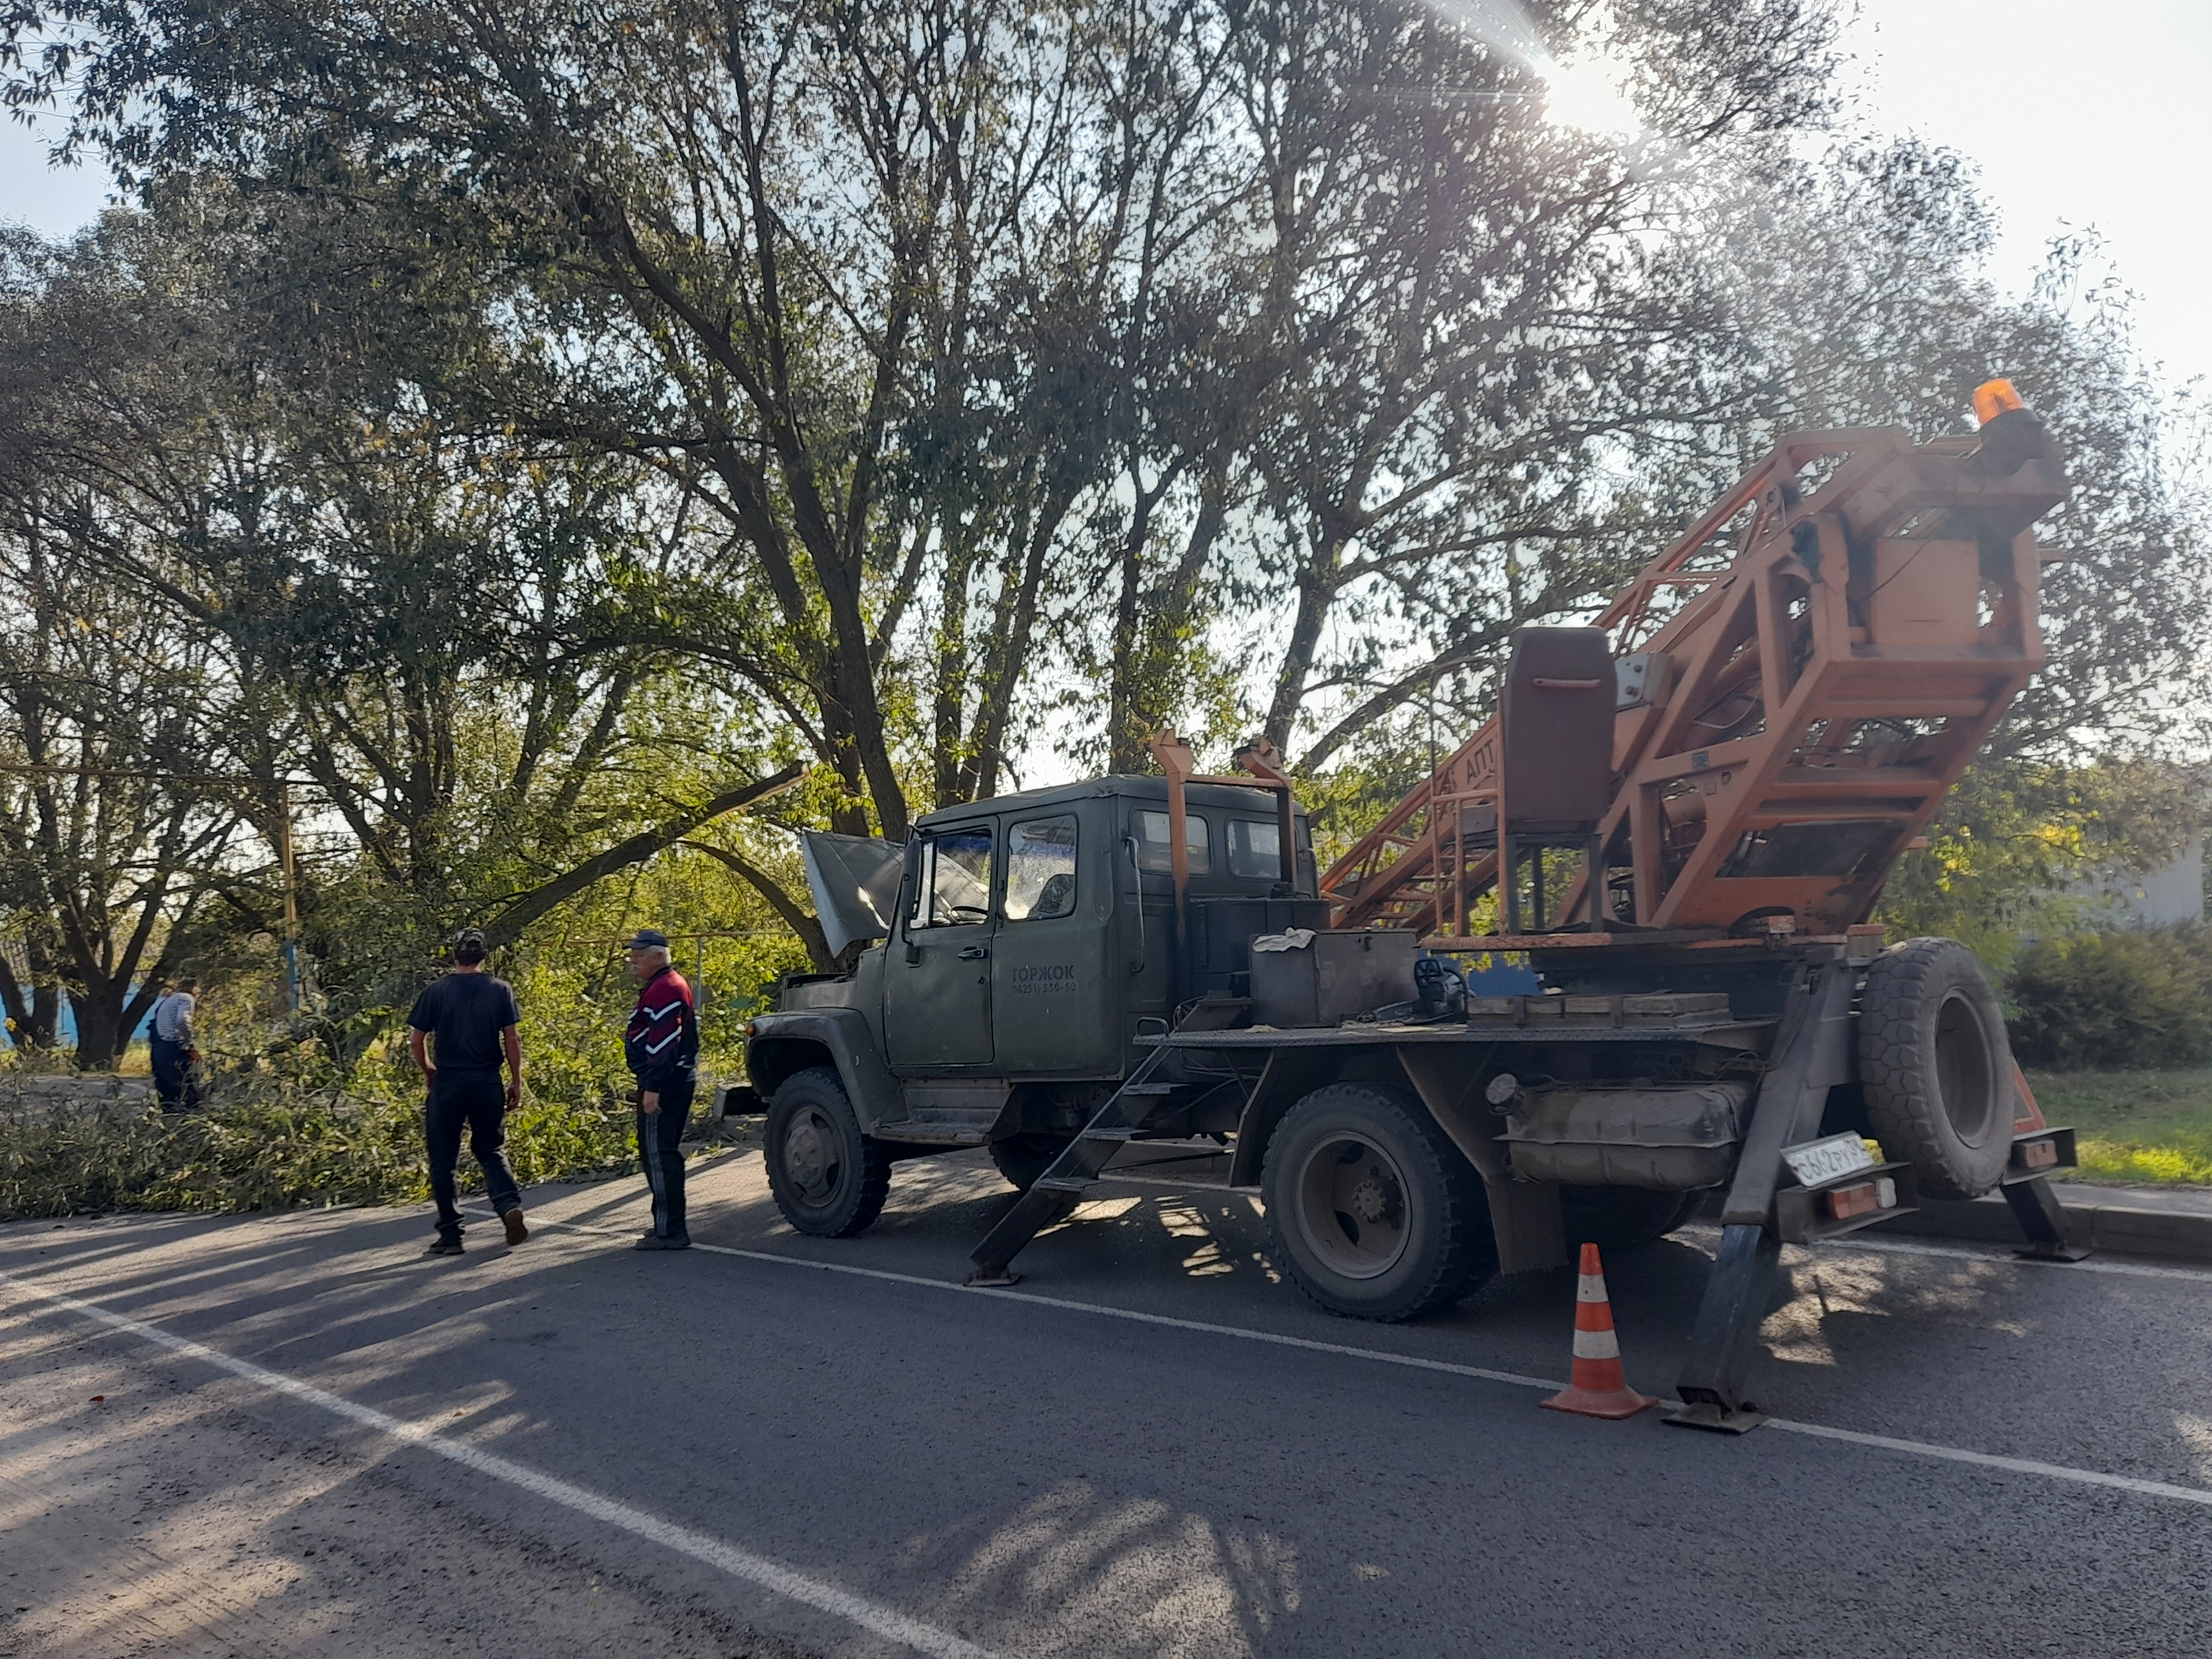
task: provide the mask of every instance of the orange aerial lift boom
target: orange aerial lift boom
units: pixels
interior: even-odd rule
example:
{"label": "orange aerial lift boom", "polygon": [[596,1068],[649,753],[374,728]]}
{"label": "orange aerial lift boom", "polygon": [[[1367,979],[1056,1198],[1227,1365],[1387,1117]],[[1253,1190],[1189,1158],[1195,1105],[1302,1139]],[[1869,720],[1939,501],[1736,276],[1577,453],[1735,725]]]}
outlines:
{"label": "orange aerial lift boom", "polygon": [[[1328,872],[1322,884],[1340,927],[1412,927],[1435,949],[1594,946],[1656,931],[1686,937],[1770,931],[1826,937],[1867,921],[1893,863],[1923,830],[2014,697],[2042,664],[2034,520],[2063,499],[2067,484],[2037,425],[2027,440],[1996,446],[2002,422],[2033,422],[2025,409],[1996,416],[1983,435],[1916,445],[1901,428],[1868,428],[1790,435],[1639,575],[1597,620],[1613,650],[1610,783],[1593,836],[1601,881],[1575,874],[1547,927],[1541,861],[1499,896],[1500,927],[1479,935],[1468,924],[1473,902],[1498,890],[1501,847],[1517,819],[1502,718],[1486,724]],[[1556,700],[1587,682],[1537,678],[1529,689]],[[1509,926],[1524,883],[1530,889],[1531,927]],[[1570,760],[1547,742],[1546,761]]]}

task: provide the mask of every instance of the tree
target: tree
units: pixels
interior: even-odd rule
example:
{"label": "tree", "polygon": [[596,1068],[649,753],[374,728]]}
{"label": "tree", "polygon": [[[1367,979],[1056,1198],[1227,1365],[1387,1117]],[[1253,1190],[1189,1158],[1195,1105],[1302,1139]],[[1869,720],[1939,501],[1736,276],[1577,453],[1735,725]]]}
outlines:
{"label": "tree", "polygon": [[[997,0],[720,9],[665,3],[616,27],[544,0],[498,15],[379,9],[343,19],[251,3],[203,31],[171,0],[59,0],[17,16],[18,100],[75,87],[78,135],[155,179],[216,165],[244,182],[383,215],[381,267],[403,286],[421,277],[422,245],[474,250],[529,370],[468,387],[528,433],[643,459],[727,533],[682,588],[685,647],[769,698],[843,784],[836,824],[902,833],[908,811],[900,743],[917,738],[939,800],[993,787],[1046,642],[1072,644],[1106,692],[1105,760],[1122,765],[1189,684],[1216,590],[1289,615],[1267,718],[1285,735],[1311,693],[1374,666],[1358,640],[1329,668],[1317,656],[1344,606],[1440,632],[1429,654],[1455,661],[1473,648],[1431,595],[1469,579],[1507,596],[1488,631],[1587,594],[1590,459],[1615,434],[1709,411],[1698,305],[1642,244],[1667,232],[1668,187],[1543,120],[1529,64],[1390,0],[1176,1],[1060,13]],[[1650,100],[1680,144],[1729,150],[1816,110],[1827,25],[1794,0],[1624,8],[1624,39],[1650,55]],[[1532,549],[1569,550],[1538,580],[1519,574]],[[1571,45],[1577,18],[1561,8],[1550,32]]]}
{"label": "tree", "polygon": [[[797,779],[795,768],[763,777],[760,730],[712,694],[663,685],[671,655],[629,598],[662,575],[670,550],[653,535],[653,477],[604,457],[568,458],[507,434],[451,434],[421,419],[417,384],[359,349],[343,360],[344,402],[302,334],[261,319],[270,282],[295,274],[280,237],[254,243],[188,196],[148,219],[120,215],[74,248],[29,260],[0,335],[0,491],[27,573],[16,581],[22,742],[41,744],[40,712],[66,693],[83,754],[106,756],[115,734],[92,740],[97,687],[132,685],[128,675],[48,659],[52,607],[81,612],[95,595],[112,649],[138,652],[143,673],[183,677],[104,716],[165,737],[174,773],[222,773],[213,758],[193,762],[163,722],[192,710],[232,773],[259,781],[229,816],[165,851],[224,896],[241,927],[274,929],[279,894],[217,858],[223,823],[252,820],[273,846],[284,779],[302,818],[344,827],[305,838],[302,888],[322,983],[346,1011],[382,1006],[444,932],[469,919],[509,936],[586,887]],[[156,881],[138,913],[151,937],[181,934],[199,900]],[[58,545],[70,555],[66,597],[40,586]],[[71,944],[81,981],[100,950]],[[624,485],[644,483],[643,514]],[[60,855],[27,842],[41,866]]]}
{"label": "tree", "polygon": [[189,928],[205,904],[240,874],[236,860],[250,854],[239,796],[256,792],[224,738],[223,667],[202,644],[180,638],[167,615],[140,607],[105,583],[74,530],[89,508],[63,493],[44,510],[12,502],[0,515],[0,557],[11,598],[0,632],[0,889],[33,969],[30,998],[11,971],[0,978],[9,1021],[34,1044],[52,1043],[51,974],[66,987],[76,1024],[76,1062],[88,1069],[110,1066],[182,957]]}

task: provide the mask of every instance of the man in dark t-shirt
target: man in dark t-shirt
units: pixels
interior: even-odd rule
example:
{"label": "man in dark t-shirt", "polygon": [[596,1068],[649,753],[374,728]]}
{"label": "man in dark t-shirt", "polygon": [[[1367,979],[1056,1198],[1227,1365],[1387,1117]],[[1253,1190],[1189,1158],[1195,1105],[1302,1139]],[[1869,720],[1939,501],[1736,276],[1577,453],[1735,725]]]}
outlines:
{"label": "man in dark t-shirt", "polygon": [[[456,1169],[464,1126],[469,1132],[471,1151],[484,1172],[487,1196],[503,1224],[508,1244],[520,1244],[528,1235],[517,1183],[503,1153],[505,1112],[519,1102],[522,1072],[518,1006],[511,986],[483,971],[488,949],[482,932],[466,928],[456,937],[452,951],[453,970],[422,990],[409,1018],[410,1053],[428,1084],[425,1129],[431,1188],[437,1209],[436,1236],[428,1253],[436,1256],[463,1254],[463,1224],[457,1202]],[[499,1073],[503,1060],[508,1074],[503,1091]]]}

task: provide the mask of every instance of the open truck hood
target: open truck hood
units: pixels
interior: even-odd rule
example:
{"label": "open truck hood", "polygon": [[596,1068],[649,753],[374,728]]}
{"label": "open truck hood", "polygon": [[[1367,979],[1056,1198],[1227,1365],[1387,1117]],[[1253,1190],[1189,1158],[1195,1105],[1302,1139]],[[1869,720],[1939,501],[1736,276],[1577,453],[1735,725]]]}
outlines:
{"label": "open truck hood", "polygon": [[854,837],[823,832],[804,832],[801,836],[803,861],[817,913],[832,953],[842,952],[852,941],[887,938],[896,902],[902,867],[903,848],[879,838]]}

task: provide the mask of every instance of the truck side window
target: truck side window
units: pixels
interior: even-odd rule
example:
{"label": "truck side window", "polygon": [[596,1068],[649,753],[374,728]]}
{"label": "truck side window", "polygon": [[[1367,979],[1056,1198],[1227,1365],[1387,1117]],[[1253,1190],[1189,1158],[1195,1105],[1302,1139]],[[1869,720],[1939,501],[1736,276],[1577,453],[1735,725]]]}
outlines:
{"label": "truck side window", "polygon": [[1008,830],[1006,890],[1002,914],[1008,921],[1060,917],[1073,914],[1076,900],[1078,819],[1073,815],[1018,823]]}
{"label": "truck side window", "polygon": [[988,921],[993,832],[988,825],[951,829],[929,836],[922,844],[914,906],[908,920],[908,928],[979,924]]}
{"label": "truck side window", "polygon": [[[1138,866],[1141,871],[1170,873],[1172,868],[1169,836],[1169,815],[1166,811],[1140,811],[1135,815],[1138,846]],[[1209,830],[1206,820],[1196,813],[1186,814],[1186,840],[1188,872],[1193,875],[1211,873]]]}
{"label": "truck side window", "polygon": [[1274,880],[1282,878],[1279,825],[1273,821],[1232,820],[1227,824],[1228,862],[1231,873],[1239,878]]}

